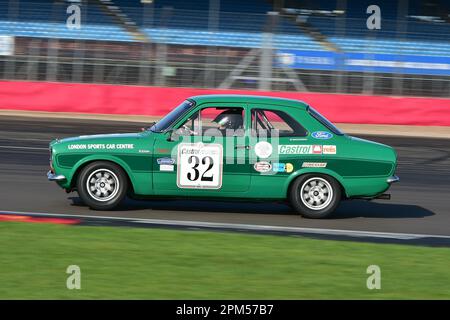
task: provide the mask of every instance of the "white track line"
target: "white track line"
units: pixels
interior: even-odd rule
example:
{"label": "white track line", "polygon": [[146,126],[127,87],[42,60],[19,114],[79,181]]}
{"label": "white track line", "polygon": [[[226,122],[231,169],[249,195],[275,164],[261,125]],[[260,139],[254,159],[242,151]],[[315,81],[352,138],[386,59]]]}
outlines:
{"label": "white track line", "polygon": [[0,145],[0,148],[7,149],[16,149],[33,150],[49,150],[49,148],[37,147],[33,147],[17,146],[8,146]]}
{"label": "white track line", "polygon": [[17,214],[37,216],[49,216],[75,218],[86,218],[112,220],[124,221],[137,223],[161,225],[174,226],[192,227],[215,228],[235,230],[258,231],[264,231],[268,232],[272,231],[279,232],[300,233],[326,235],[345,236],[358,237],[381,238],[389,239],[410,240],[414,239],[429,238],[450,239],[450,236],[422,234],[398,233],[351,230],[293,227],[272,226],[264,225],[241,224],[233,223],[222,223],[195,221],[172,220],[156,219],[131,218],[103,216],[81,215],[46,213],[11,211],[6,211],[0,210],[0,214]]}

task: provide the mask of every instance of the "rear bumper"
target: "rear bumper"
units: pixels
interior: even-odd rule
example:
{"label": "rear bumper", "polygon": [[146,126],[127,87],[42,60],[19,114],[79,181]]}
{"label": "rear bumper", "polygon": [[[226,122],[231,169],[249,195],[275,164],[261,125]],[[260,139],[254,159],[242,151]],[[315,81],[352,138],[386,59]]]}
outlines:
{"label": "rear bumper", "polygon": [[387,183],[391,184],[396,182],[400,181],[400,178],[398,176],[394,175],[392,176],[387,179]]}
{"label": "rear bumper", "polygon": [[47,172],[47,177],[49,181],[62,181],[66,180],[66,177],[63,175],[57,175],[50,171]]}

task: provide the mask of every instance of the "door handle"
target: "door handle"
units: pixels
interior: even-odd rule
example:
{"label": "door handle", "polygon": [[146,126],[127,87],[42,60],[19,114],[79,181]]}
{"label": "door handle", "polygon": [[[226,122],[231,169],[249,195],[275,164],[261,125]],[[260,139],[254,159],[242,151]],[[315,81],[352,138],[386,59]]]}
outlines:
{"label": "door handle", "polygon": [[245,145],[239,145],[234,147],[236,148],[234,149],[244,149],[248,150],[251,149],[251,146]]}

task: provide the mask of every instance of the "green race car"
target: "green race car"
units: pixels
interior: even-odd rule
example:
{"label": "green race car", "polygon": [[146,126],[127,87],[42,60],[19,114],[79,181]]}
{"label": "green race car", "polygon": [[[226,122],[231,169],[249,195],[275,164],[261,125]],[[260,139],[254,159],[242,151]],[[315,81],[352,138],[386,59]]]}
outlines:
{"label": "green race car", "polygon": [[287,200],[298,213],[309,218],[322,218],[332,213],[342,199],[389,197],[384,193],[392,183],[399,180],[395,173],[397,159],[395,150],[388,146],[346,135],[310,106],[301,101],[267,97],[232,95],[206,95],[189,98],[152,126],[139,133],[82,136],[51,141],[50,145],[51,161],[47,179],[56,182],[68,192],[77,191],[81,199],[90,207],[97,210],[108,210],[117,206],[126,195],[135,199],[170,197],[220,199]]}

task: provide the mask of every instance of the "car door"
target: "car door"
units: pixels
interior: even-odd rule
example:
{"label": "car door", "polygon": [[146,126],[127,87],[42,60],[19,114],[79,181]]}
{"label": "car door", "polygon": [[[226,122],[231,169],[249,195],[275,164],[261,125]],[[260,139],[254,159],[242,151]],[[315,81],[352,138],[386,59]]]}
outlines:
{"label": "car door", "polygon": [[205,104],[199,106],[175,125],[171,137],[162,135],[156,139],[154,146],[154,157],[153,186],[156,194],[169,195],[235,196],[248,190],[250,185],[250,174],[248,165],[245,165],[245,161],[248,156],[248,138],[245,134],[245,124],[246,108],[245,104],[235,104],[219,103]]}
{"label": "car door", "polygon": [[251,130],[251,144],[253,149],[254,165],[252,172],[253,176],[263,176],[267,178],[261,186],[268,185],[275,181],[272,177],[286,176],[299,169],[300,161],[302,157],[307,157],[314,153],[320,151],[316,147],[312,145],[308,135],[308,131],[301,123],[303,114],[295,108],[289,107],[270,105],[258,105],[254,104],[249,106],[251,115],[249,126]]}

